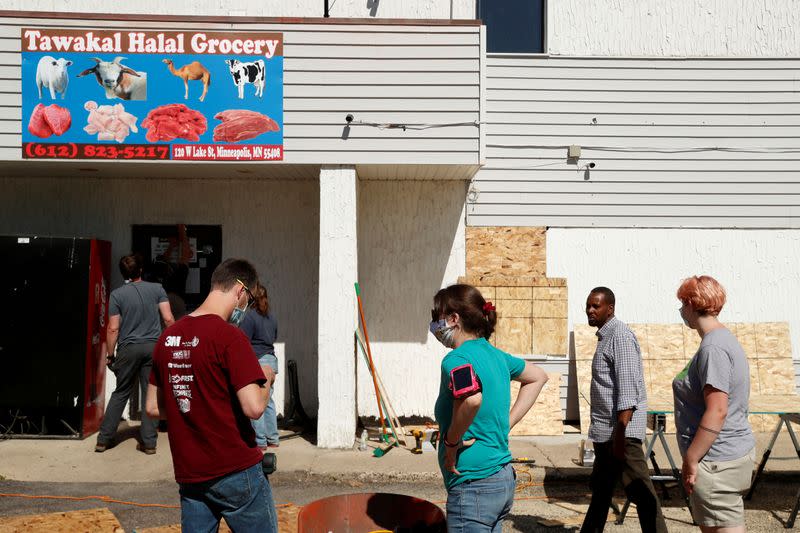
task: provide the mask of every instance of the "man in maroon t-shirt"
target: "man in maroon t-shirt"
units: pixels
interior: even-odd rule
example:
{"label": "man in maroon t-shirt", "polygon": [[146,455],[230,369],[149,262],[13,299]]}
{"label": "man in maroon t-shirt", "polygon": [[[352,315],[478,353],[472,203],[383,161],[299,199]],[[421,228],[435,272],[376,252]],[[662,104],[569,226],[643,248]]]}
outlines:
{"label": "man in maroon t-shirt", "polygon": [[219,265],[212,274],[210,294],[200,307],[165,330],[156,344],[146,403],[148,416],[166,418],[176,480],[180,486],[183,531],[215,531],[221,515],[235,532],[277,531],[277,519],[270,486],[261,469],[262,453],[256,445],[250,419],[258,419],[265,408],[275,373],[259,365],[247,338],[236,326],[253,299],[250,289],[257,281],[256,271],[249,262],[241,259],[228,259]]}

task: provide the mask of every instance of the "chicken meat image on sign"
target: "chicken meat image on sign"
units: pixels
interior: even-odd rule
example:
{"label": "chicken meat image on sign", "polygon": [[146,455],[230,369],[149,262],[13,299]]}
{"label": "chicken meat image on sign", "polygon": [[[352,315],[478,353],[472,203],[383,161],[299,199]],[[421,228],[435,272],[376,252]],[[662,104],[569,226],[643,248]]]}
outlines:
{"label": "chicken meat image on sign", "polygon": [[227,160],[274,161],[283,159],[283,33],[117,31],[34,28],[22,28],[21,33],[22,67],[22,157],[42,159],[86,159]]}

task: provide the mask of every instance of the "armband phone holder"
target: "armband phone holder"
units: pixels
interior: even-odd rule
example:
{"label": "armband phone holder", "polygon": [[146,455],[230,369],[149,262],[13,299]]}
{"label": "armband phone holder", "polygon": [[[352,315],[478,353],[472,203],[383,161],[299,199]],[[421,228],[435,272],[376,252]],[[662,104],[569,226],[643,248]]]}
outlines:
{"label": "armband phone holder", "polygon": [[472,395],[482,390],[481,383],[471,364],[466,364],[457,367],[451,370],[450,375],[449,389],[451,390],[455,399],[461,399]]}

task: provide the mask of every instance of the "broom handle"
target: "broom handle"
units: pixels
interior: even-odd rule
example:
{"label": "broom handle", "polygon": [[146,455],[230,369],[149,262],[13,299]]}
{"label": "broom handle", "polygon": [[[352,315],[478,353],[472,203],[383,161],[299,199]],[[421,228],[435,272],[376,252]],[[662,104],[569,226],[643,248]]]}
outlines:
{"label": "broom handle", "polygon": [[[385,417],[389,422],[391,427],[402,436],[404,437],[406,433],[399,421],[390,400],[379,374],[375,370],[374,376],[377,381],[380,393],[381,393],[381,400],[385,413]],[[369,365],[365,347],[358,330],[355,333],[358,345],[367,365]],[[405,443],[405,438],[403,438],[403,442]],[[397,439],[397,435],[395,435],[396,440]]]}
{"label": "broom handle", "polygon": [[355,288],[361,322],[363,328],[370,368],[370,372],[372,376],[377,402],[379,413],[379,417],[381,424],[382,434],[386,434],[386,427],[384,422],[383,413],[380,400],[381,398],[377,383],[375,376],[375,369],[371,352],[366,322],[364,316],[359,284],[356,281]]}

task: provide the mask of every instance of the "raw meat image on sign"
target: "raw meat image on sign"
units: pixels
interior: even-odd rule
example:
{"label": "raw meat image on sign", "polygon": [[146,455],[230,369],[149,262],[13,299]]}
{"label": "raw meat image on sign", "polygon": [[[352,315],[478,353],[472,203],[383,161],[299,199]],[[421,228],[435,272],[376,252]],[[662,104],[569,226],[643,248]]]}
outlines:
{"label": "raw meat image on sign", "polygon": [[22,157],[27,158],[105,159],[224,160],[278,161],[283,159],[283,34],[250,32],[161,32],[150,30],[113,31],[49,28],[22,28],[20,37],[22,53]]}

